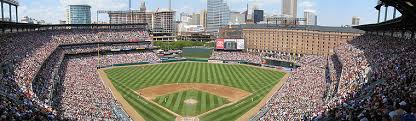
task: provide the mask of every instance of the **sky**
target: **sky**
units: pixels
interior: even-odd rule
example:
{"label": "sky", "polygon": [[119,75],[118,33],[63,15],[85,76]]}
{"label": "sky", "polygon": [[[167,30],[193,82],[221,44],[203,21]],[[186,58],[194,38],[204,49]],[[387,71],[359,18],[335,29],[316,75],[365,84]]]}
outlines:
{"label": "sky", "polygon": [[[303,17],[304,10],[315,11],[318,17],[318,24],[324,26],[333,26],[350,25],[354,15],[360,17],[360,24],[368,24],[377,22],[377,11],[373,8],[376,6],[377,0],[298,0],[298,18]],[[20,4],[19,8],[19,18],[26,16],[39,20],[44,20],[48,23],[57,23],[61,20],[65,20],[65,11],[68,5],[73,4],[87,4],[91,6],[92,18],[93,22],[97,20],[96,10],[128,10],[128,6],[129,0],[19,0]],[[266,15],[279,15],[281,12],[281,6],[282,0],[225,0],[228,4],[231,10],[242,12],[246,9],[247,3],[251,6],[256,5],[258,9],[263,9]],[[179,13],[184,12],[189,13],[198,12],[207,8],[207,0],[172,0],[172,9],[177,11],[176,19],[179,19]],[[146,3],[147,10],[166,9],[168,8],[168,0],[144,0]],[[132,0],[132,9],[138,9],[142,0]],[[104,14],[98,15],[99,21],[108,21],[108,15]],[[394,9],[390,8],[388,13],[390,20]],[[382,9],[382,16],[384,16],[384,9]],[[5,6],[5,10],[8,10],[8,6]],[[12,16],[16,16],[13,13]]]}

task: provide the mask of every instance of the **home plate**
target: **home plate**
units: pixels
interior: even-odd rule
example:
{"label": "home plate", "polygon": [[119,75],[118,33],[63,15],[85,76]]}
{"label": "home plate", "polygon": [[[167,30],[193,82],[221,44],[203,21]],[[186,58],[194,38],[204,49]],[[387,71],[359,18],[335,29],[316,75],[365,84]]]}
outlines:
{"label": "home plate", "polygon": [[178,117],[177,116],[176,121],[199,121],[199,118],[197,117]]}

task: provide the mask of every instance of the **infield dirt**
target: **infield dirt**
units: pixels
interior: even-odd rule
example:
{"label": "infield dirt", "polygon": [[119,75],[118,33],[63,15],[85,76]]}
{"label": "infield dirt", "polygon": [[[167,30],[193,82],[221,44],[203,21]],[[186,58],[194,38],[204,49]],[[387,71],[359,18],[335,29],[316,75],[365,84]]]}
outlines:
{"label": "infield dirt", "polygon": [[159,96],[161,96],[178,92],[192,89],[201,91],[223,97],[232,102],[234,102],[240,100],[245,97],[246,97],[252,94],[251,93],[240,89],[226,86],[210,84],[190,83],[180,83],[176,84],[169,84],[154,86],[138,90],[137,92],[142,96],[148,98],[146,99],[152,100]]}

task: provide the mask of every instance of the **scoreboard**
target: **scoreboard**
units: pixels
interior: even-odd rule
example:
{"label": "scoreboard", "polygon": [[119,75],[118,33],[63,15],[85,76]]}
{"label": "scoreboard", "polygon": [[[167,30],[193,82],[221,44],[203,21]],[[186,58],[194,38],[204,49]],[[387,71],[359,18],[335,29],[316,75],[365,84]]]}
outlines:
{"label": "scoreboard", "polygon": [[244,39],[223,39],[219,38],[221,39],[216,39],[216,49],[221,50],[244,50],[245,48],[245,44]]}

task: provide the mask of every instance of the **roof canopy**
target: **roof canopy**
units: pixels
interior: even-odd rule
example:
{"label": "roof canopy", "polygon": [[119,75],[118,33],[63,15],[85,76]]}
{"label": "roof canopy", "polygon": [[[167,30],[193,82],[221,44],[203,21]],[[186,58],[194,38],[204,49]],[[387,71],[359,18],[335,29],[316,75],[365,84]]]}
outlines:
{"label": "roof canopy", "polygon": [[353,27],[359,29],[366,31],[415,31],[416,25],[416,0],[380,0],[378,5],[375,7],[378,11],[383,6],[390,6],[396,8],[402,15],[401,17],[397,18],[387,21],[381,23],[364,25],[357,26]]}

